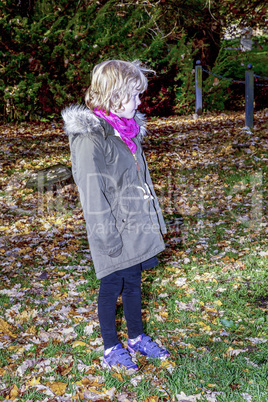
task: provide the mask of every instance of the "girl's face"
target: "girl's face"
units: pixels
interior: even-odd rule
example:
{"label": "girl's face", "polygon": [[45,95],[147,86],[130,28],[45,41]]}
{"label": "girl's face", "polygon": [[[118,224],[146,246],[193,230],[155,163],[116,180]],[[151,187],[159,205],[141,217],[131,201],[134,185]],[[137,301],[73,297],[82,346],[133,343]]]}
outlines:
{"label": "girl's face", "polygon": [[139,98],[140,93],[138,91],[134,91],[131,96],[129,100],[130,101],[124,101],[122,104],[122,109],[118,111],[114,112],[116,111],[111,110],[112,112],[121,118],[132,119],[134,116],[138,107],[141,103],[140,96]]}

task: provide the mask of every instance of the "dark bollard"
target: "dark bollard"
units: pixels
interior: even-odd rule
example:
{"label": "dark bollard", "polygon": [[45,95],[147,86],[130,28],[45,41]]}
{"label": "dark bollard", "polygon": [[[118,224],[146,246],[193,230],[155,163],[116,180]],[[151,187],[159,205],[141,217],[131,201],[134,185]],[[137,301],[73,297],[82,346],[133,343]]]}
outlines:
{"label": "dark bollard", "polygon": [[198,60],[196,63],[195,72],[195,91],[196,95],[195,112],[197,115],[201,115],[202,113],[202,68],[201,61]]}
{"label": "dark bollard", "polygon": [[245,126],[251,129],[253,129],[254,106],[254,78],[253,65],[249,64],[245,73]]}

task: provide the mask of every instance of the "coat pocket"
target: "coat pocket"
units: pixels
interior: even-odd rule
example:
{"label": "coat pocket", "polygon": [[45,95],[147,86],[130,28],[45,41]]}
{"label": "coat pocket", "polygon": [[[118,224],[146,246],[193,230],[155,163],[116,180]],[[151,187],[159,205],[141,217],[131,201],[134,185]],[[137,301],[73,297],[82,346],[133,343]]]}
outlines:
{"label": "coat pocket", "polygon": [[130,209],[131,207],[130,197],[131,197],[129,189],[129,177],[128,172],[126,169],[117,183],[117,187],[113,189],[114,193],[112,205],[113,205],[112,210],[116,223],[116,227],[119,233],[122,233],[127,223]]}
{"label": "coat pocket", "polygon": [[115,216],[116,220],[116,225],[117,229],[120,234],[122,233],[127,223],[127,215],[122,211],[120,207],[119,207]]}

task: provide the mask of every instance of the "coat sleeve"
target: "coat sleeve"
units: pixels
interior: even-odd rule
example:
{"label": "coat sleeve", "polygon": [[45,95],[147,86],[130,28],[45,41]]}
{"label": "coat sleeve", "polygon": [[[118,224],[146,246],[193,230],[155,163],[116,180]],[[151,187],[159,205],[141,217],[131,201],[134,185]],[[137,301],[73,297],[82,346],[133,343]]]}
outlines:
{"label": "coat sleeve", "polygon": [[86,223],[87,231],[90,247],[102,254],[111,256],[119,254],[123,246],[121,236],[118,231],[116,225],[116,220],[112,212],[111,206],[106,194],[107,183],[114,180],[107,175],[103,149],[100,143],[93,139],[87,136],[79,136],[75,140],[72,149],[72,157],[73,169],[75,173],[74,177],[79,191],[84,216]]}

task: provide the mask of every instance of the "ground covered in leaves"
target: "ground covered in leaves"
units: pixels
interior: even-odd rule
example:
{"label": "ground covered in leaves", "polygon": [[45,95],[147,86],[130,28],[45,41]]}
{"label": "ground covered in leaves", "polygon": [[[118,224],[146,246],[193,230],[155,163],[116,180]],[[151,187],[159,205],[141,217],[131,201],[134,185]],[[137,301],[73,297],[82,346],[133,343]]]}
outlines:
{"label": "ground covered in leaves", "polygon": [[[164,362],[147,361],[144,357],[136,356],[140,370],[131,376],[117,370],[103,371],[101,364],[103,350],[97,315],[98,281],[95,276],[86,237],[85,226],[75,185],[59,186],[51,191],[34,191],[25,186],[34,171],[60,163],[70,166],[68,142],[60,123],[1,125],[1,154],[0,231],[0,400],[27,401],[144,401],[148,402],[163,401],[256,401],[264,402],[268,400],[267,358],[268,354],[268,309],[267,270],[268,262],[267,179],[268,143],[267,110],[256,113],[254,132],[244,129],[244,114],[207,114],[197,119],[190,117],[176,117],[150,120],[148,125],[149,133],[144,146],[155,187],[161,203],[168,229],[165,239],[167,247],[160,257],[160,266],[143,275],[143,312],[145,332],[170,349],[171,357]],[[120,300],[118,306],[118,329],[122,342],[126,343],[127,333]]]}

